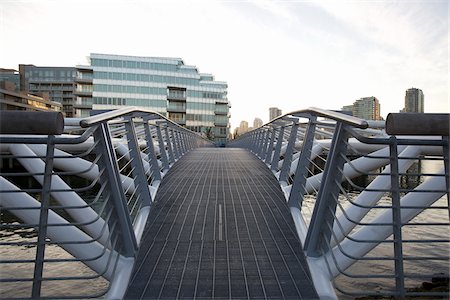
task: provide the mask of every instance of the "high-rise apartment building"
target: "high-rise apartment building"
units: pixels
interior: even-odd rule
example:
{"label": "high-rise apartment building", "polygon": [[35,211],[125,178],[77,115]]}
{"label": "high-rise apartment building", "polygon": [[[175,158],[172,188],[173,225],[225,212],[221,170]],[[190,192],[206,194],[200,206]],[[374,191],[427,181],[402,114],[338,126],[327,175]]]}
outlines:
{"label": "high-rise apartment building", "polygon": [[263,125],[263,121],[259,118],[255,118],[253,122],[253,129],[255,129],[262,126]]}
{"label": "high-rise apartment building", "polygon": [[[92,100],[89,94],[89,78],[86,78],[84,86],[77,84],[77,91],[84,88],[86,93],[84,99],[77,94],[77,105],[84,103],[87,107],[91,100],[93,110],[115,109],[124,106],[135,106],[147,108],[160,113],[191,130],[213,137],[214,141],[218,143],[225,143],[229,134],[229,103],[227,97],[227,83],[214,80],[213,75],[200,73],[196,67],[185,65],[181,58],[143,57],[101,54],[91,54],[90,58],[92,73]],[[79,66],[78,71],[79,76],[90,76],[86,67],[83,71]]]}
{"label": "high-rise apartment building", "polygon": [[32,65],[19,64],[20,82],[20,90],[33,94],[42,95],[47,93],[51,101],[62,104],[62,111],[66,117],[74,117],[74,112],[73,106],[75,99],[74,93],[76,85],[75,81],[76,75],[76,67],[40,67]]}
{"label": "high-rise apartment building", "polygon": [[368,120],[381,120],[380,109],[380,104],[378,98],[371,96],[373,97],[364,97],[354,102],[352,106],[348,105],[342,107],[342,111],[348,111],[351,109],[353,116],[363,119]]}
{"label": "high-rise apartment building", "polygon": [[405,106],[402,112],[416,112],[423,113],[424,111],[424,95],[422,90],[415,88],[411,88],[405,91]]}
{"label": "high-rise apartment building", "polygon": [[273,107],[269,108],[269,120],[272,120],[277,117],[282,115],[282,113],[281,109],[280,109],[276,107]]}
{"label": "high-rise apartment building", "polygon": [[237,135],[241,135],[249,131],[249,129],[248,122],[243,120],[242,122],[241,120],[239,127],[238,126],[236,133],[237,131]]}

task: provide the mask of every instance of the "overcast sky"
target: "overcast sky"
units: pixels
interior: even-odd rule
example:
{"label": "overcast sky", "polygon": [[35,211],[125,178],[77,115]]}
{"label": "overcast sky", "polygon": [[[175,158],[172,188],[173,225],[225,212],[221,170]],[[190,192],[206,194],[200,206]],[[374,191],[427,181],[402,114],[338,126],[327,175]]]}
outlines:
{"label": "overcast sky", "polygon": [[212,73],[216,80],[228,82],[228,98],[231,103],[232,129],[243,119],[251,124],[256,116],[268,122],[268,107],[275,106],[281,108],[284,113],[313,106],[328,109],[339,109],[362,97],[375,96],[380,100],[382,116],[403,109],[405,89],[412,87],[421,88],[425,95],[425,112],[449,112],[449,5],[447,0],[363,1],[277,1],[209,0],[199,1],[178,0],[144,1],[122,0],[0,0],[0,68],[18,68],[18,63],[34,64],[38,66],[73,66],[86,63],[86,57],[91,53],[101,53],[144,56],[181,57],[186,64],[197,66],[200,72]]}

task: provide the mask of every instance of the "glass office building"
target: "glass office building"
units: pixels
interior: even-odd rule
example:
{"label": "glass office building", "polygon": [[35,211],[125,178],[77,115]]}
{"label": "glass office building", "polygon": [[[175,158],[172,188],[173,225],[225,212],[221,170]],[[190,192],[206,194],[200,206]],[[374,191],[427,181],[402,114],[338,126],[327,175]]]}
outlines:
{"label": "glass office building", "polygon": [[143,57],[101,54],[91,54],[90,59],[93,76],[92,107],[95,110],[115,109],[121,106],[135,106],[147,108],[160,113],[191,130],[201,133],[219,143],[226,142],[229,132],[229,105],[227,97],[227,83],[214,80],[213,75],[200,73],[196,67],[185,65],[181,58]]}

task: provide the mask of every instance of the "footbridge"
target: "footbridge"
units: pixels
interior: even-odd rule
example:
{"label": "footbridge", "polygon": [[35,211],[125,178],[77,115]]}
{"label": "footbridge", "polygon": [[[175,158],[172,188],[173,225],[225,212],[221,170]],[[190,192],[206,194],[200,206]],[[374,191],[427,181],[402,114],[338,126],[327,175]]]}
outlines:
{"label": "footbridge", "polygon": [[229,142],[226,148],[216,148],[213,143],[154,112],[130,107],[81,119],[63,119],[61,113],[0,112],[0,145],[1,161],[0,184],[1,215],[0,234],[0,298],[107,299],[352,299],[359,297],[381,297],[401,299],[416,296],[429,299],[448,297],[450,237],[448,114],[390,114],[386,121],[366,121],[337,112],[311,108],[286,114]]}

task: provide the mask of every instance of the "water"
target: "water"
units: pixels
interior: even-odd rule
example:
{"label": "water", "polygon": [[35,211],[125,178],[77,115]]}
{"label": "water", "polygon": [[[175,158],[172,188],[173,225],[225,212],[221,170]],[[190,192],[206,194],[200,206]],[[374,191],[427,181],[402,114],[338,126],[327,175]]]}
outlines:
{"label": "water", "polygon": [[[423,243],[419,241],[438,239],[449,240],[449,216],[447,196],[444,196],[433,204],[431,209],[426,209],[409,223],[435,223],[435,225],[408,225],[402,227],[402,239],[415,241],[408,243],[403,243],[402,251],[405,258],[416,257],[446,258],[446,260],[431,259],[413,260],[404,260],[403,265],[406,276],[405,281],[405,288],[411,290],[421,286],[422,282],[431,282],[432,277],[445,275],[448,279],[450,266],[449,264],[450,244],[446,242]],[[374,279],[360,278],[352,278],[340,274],[335,283],[339,288],[348,292],[359,292],[364,291],[381,292],[395,290],[395,279],[378,278]],[[359,261],[345,271],[349,274],[376,274],[380,275],[395,274],[394,261],[373,260],[375,261]],[[423,161],[420,167],[417,163],[411,167],[409,171],[415,173],[434,174],[444,167],[442,161]],[[393,243],[388,244],[381,244],[368,253],[366,257],[394,257]],[[401,183],[401,188],[412,189],[426,180],[428,176],[406,176]],[[384,197],[379,201],[379,205],[391,205],[391,198]],[[374,218],[375,212],[368,214],[363,221],[367,221]],[[340,299],[351,299],[353,298],[340,295]],[[387,239],[393,240],[392,236]],[[419,276],[419,278],[411,278]]]}
{"label": "water", "polygon": [[[75,261],[74,257],[58,245],[50,244],[45,246],[45,260],[61,260],[44,263],[43,277],[47,279],[52,278],[54,280],[43,280],[41,297],[51,296],[57,298],[69,297],[79,295],[85,295],[86,299],[90,295],[103,295],[107,290],[109,282],[78,261]],[[23,281],[5,282],[0,282],[0,299],[7,298],[31,298],[32,280],[34,273],[34,262],[36,254],[37,231],[33,228],[1,228],[0,233],[0,239],[3,244],[0,247],[0,261],[20,260],[20,263],[1,263],[0,268],[0,279],[10,278],[21,279]],[[0,213],[0,219],[2,224],[20,225],[19,220],[13,215],[2,209]],[[38,188],[37,183],[32,180],[16,177],[13,183],[23,188]],[[64,179],[73,187],[81,187],[86,186],[90,183],[83,179],[73,177]],[[89,203],[94,199],[98,189],[94,188],[80,194],[81,197]],[[70,217],[63,211],[59,211],[61,216],[70,220]],[[76,279],[60,280],[64,277],[80,277]],[[92,207],[96,209],[102,203],[93,203]],[[41,198],[39,194],[32,194],[37,199]],[[17,245],[4,245],[11,242]],[[56,204],[52,199],[50,205]]]}

